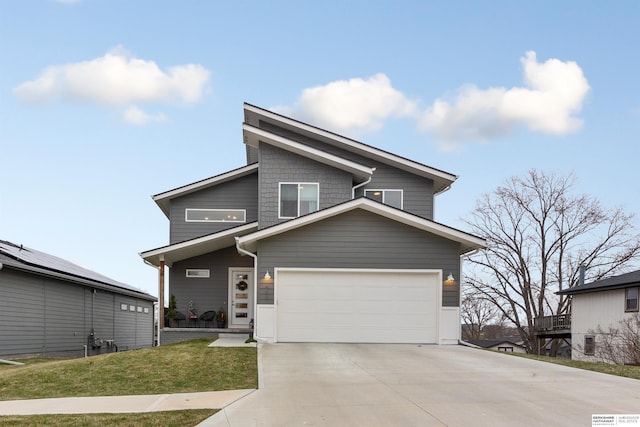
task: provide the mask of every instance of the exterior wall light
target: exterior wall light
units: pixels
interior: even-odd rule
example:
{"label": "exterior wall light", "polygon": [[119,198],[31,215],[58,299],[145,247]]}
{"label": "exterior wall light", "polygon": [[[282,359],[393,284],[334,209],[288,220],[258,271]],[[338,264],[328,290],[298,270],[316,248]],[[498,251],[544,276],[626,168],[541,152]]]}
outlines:
{"label": "exterior wall light", "polygon": [[265,273],[265,274],[262,279],[262,282],[271,282],[272,279],[268,271],[268,269]]}
{"label": "exterior wall light", "polygon": [[451,274],[450,272],[445,281],[445,283],[450,284],[454,283],[455,281],[455,279],[452,273]]}

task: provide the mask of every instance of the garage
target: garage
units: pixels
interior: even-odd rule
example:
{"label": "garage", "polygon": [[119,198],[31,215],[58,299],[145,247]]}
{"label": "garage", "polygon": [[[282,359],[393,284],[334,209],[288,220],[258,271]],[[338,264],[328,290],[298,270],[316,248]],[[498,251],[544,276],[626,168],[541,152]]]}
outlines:
{"label": "garage", "polygon": [[281,342],[389,343],[438,343],[439,317],[441,302],[441,271],[435,270],[326,269],[281,268],[275,269],[276,325],[276,341]]}

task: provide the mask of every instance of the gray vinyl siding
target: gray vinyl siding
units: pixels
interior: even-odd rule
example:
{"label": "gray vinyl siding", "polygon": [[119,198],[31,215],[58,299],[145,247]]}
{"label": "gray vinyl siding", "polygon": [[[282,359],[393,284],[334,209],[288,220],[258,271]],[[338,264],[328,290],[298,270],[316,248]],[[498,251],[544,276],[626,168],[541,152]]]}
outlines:
{"label": "gray vinyl siding", "polygon": [[[258,271],[274,271],[274,267],[323,268],[421,269],[433,269],[442,270],[444,278],[451,272],[456,278],[460,278],[460,244],[444,238],[379,216],[362,210],[356,210],[260,241],[258,245]],[[459,285],[443,285],[442,306],[459,307]],[[272,304],[274,299],[274,284],[258,284],[258,304]]]}
{"label": "gray vinyl siding", "polygon": [[[14,357],[28,355],[41,355],[79,357],[84,356],[84,345],[88,345],[88,336],[93,326],[96,337],[106,340],[113,339],[120,349],[150,347],[153,342],[153,302],[133,297],[123,297],[132,304],[148,308],[148,313],[132,313],[135,317],[133,322],[118,322],[124,317],[130,317],[128,313],[121,312],[119,301],[121,295],[97,288],[94,295],[93,288],[72,282],[11,268],[6,265],[0,271],[0,344],[0,357]],[[112,351],[104,346],[100,349],[88,349],[88,355]]]}
{"label": "gray vinyl siding", "polygon": [[[229,267],[246,267],[253,268],[253,257],[239,255],[234,245],[218,251],[174,263],[169,273],[170,279],[170,287],[169,292],[176,297],[177,310],[188,316],[189,301],[193,301],[199,314],[212,310],[218,311],[222,307],[228,314],[228,283]],[[186,278],[186,269],[210,269],[210,278]],[[185,326],[180,323],[180,327]]]}
{"label": "gray vinyl siding", "polygon": [[[366,166],[376,168],[370,183],[357,191],[356,197],[362,196],[365,189],[402,189],[404,198],[403,210],[429,219],[433,219],[434,202],[433,181],[407,172],[325,143],[281,128],[272,124],[260,121],[260,127],[271,132],[312,147],[330,153]],[[262,168],[262,158],[260,163]]]}
{"label": "gray vinyl siding", "polygon": [[260,154],[259,181],[260,185],[259,200],[260,212],[259,227],[264,228],[287,220],[278,218],[279,200],[279,183],[286,182],[294,183],[299,182],[319,183],[319,209],[324,209],[351,199],[351,192],[353,185],[352,175],[343,171],[300,156],[296,154],[262,143],[260,147]]}
{"label": "gray vinyl siding", "polygon": [[[213,233],[248,223],[258,221],[258,183],[257,172],[249,175],[205,189],[173,199],[170,203],[170,244],[176,243]],[[246,223],[219,223],[185,222],[185,212],[186,208],[197,209],[246,209]]]}

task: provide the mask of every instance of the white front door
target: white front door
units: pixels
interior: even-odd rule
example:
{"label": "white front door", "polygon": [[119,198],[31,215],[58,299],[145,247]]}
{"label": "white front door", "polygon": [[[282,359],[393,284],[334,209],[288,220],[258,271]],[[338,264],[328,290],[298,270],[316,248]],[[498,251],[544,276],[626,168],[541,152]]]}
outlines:
{"label": "white front door", "polygon": [[247,327],[254,316],[253,313],[253,269],[249,268],[229,268],[229,310],[228,327]]}

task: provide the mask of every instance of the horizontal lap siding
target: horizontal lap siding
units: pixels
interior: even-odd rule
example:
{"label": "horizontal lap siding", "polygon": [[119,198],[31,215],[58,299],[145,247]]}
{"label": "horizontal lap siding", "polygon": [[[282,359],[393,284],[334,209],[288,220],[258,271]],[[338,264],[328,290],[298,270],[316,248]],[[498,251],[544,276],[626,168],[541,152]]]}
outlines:
{"label": "horizontal lap siding", "polygon": [[[117,294],[99,290],[94,294],[92,288],[61,280],[12,269],[5,265],[0,272],[0,341],[0,357],[41,354],[77,357],[84,355],[84,345],[88,345],[88,336],[93,325],[97,338],[120,340],[136,348],[152,346],[153,334],[153,302],[131,297],[121,297]],[[148,308],[148,314],[140,313],[140,318],[133,317],[133,322],[123,322],[120,329],[116,329],[116,320],[129,315],[121,311],[118,299],[122,298],[134,305]],[[96,353],[89,348],[89,354]],[[146,335],[140,332],[147,330]]]}
{"label": "horizontal lap siding", "polygon": [[[170,293],[176,296],[177,310],[186,315],[188,314],[189,301],[193,301],[199,314],[212,310],[218,311],[221,306],[227,310],[228,292],[228,267],[253,267],[253,258],[246,256],[241,256],[233,246],[215,252],[174,263],[170,271]],[[210,278],[186,278],[186,269],[210,269]]]}
{"label": "horizontal lap siding", "polygon": [[[320,268],[367,268],[390,269],[435,269],[442,270],[445,277],[451,272],[456,278],[460,278],[459,244],[449,240],[379,216],[362,210],[355,210],[259,242],[258,249],[259,272],[277,267]],[[443,306],[457,307],[459,303],[459,289],[457,285],[443,285]],[[268,284],[259,284],[258,303],[268,304],[273,302],[273,286]]]}
{"label": "horizontal lap siding", "polygon": [[241,225],[244,223],[219,223],[185,222],[185,209],[246,209],[246,223],[256,222],[258,218],[258,196],[257,171],[256,173],[206,189],[171,200],[170,215],[170,244],[180,242],[227,229]]}
{"label": "horizontal lap siding", "polygon": [[434,214],[433,193],[433,181],[427,178],[420,177],[397,168],[375,161],[371,159],[319,141],[281,128],[265,122],[260,122],[260,127],[290,139],[366,166],[376,168],[370,183],[357,191],[356,196],[363,196],[365,189],[402,189],[404,200],[403,209],[412,213],[432,220]]}

